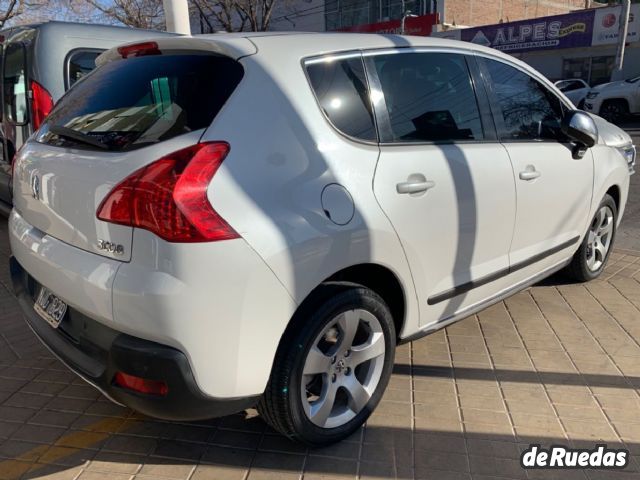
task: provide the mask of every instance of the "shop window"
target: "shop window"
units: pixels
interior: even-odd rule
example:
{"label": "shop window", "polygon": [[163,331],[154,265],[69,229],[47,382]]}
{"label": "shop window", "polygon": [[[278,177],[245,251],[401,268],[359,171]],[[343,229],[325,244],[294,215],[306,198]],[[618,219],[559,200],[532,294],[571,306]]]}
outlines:
{"label": "shop window", "polygon": [[590,83],[592,87],[600,84],[609,82],[610,81],[615,62],[615,57],[611,56],[602,56],[598,57],[592,57]]}
{"label": "shop window", "polygon": [[610,81],[615,62],[615,57],[611,56],[599,56],[597,57],[590,57],[567,59],[563,60],[563,73],[562,78],[565,79],[579,78],[586,81],[589,85],[594,86]]}

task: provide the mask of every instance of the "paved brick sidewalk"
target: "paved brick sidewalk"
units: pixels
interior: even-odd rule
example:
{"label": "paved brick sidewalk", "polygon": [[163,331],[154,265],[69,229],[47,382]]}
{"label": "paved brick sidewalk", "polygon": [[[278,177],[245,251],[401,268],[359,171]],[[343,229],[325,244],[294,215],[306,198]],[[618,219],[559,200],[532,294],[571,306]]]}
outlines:
{"label": "paved brick sidewalk", "polygon": [[[99,479],[294,479],[337,478],[466,479],[521,478],[640,479],[640,257],[615,252],[602,280],[585,285],[566,284],[557,276],[430,337],[399,348],[395,372],[386,397],[365,428],[348,441],[326,449],[308,451],[273,433],[254,412],[202,423],[182,424],[153,421],[109,403],[53,359],[26,328],[10,290],[6,266],[8,255],[5,222],[0,223],[0,461],[0,478]],[[592,447],[599,442],[630,449],[634,457],[626,471],[524,471],[519,465],[520,452],[531,443]]]}

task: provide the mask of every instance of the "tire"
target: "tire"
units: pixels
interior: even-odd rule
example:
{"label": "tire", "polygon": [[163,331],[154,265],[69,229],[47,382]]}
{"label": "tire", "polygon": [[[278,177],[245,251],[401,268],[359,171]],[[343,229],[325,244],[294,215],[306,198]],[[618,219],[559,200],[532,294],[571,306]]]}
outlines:
{"label": "tire", "polygon": [[599,206],[580,247],[574,255],[571,262],[566,268],[566,273],[575,280],[582,282],[590,281],[600,276],[609,257],[615,239],[617,220],[617,210],[615,202],[611,196],[606,194]]}
{"label": "tire", "polygon": [[612,100],[605,100],[600,108],[599,115],[606,120],[612,123],[617,123],[627,118],[629,114],[629,109],[628,104],[625,100],[617,99]]}
{"label": "tire", "polygon": [[[266,390],[258,406],[259,413],[271,427],[293,440],[312,446],[323,446],[342,440],[356,431],[367,419],[379,402],[386,388],[393,368],[396,335],[392,315],[384,300],[373,291],[360,285],[343,282],[330,282],[321,285],[299,308],[280,343]],[[361,363],[355,363],[366,357],[363,351],[376,356]]]}
{"label": "tire", "polygon": [[578,109],[580,110],[584,110],[585,99],[584,98],[580,100],[577,106]]}

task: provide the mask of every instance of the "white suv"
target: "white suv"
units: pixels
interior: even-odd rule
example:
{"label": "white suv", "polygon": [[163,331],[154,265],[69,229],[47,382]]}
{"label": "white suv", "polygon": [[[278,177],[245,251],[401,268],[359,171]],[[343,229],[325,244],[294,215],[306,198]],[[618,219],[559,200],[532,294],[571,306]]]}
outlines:
{"label": "white suv", "polygon": [[629,137],[616,127],[574,108],[547,79],[516,59],[472,44],[429,38],[347,34],[240,34],[161,39],[111,50],[99,57],[99,67],[70,90],[17,157],[10,228],[12,278],[27,321],[38,337],[68,366],[112,399],[157,418],[191,420],[228,414],[256,405],[268,423],[287,436],[315,446],[337,441],[355,431],[377,406],[391,374],[396,343],[417,339],[467,316],[565,267],[580,281],[596,278],[604,268],[626,201],[635,152]]}
{"label": "white suv", "polygon": [[611,122],[618,122],[625,119],[628,115],[640,113],[640,77],[636,77],[630,79],[602,84],[591,88],[586,95],[584,103],[584,111],[596,113]]}

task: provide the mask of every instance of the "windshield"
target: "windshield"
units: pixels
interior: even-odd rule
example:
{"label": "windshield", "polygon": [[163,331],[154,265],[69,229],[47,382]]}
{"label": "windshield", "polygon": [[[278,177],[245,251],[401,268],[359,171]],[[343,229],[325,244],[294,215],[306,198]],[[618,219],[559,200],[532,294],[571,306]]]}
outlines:
{"label": "windshield", "polygon": [[130,150],[166,140],[181,134],[208,127],[218,112],[235,89],[243,75],[243,70],[239,63],[227,57],[209,54],[176,54],[146,56],[111,62],[95,70],[80,81],[64,96],[47,119],[35,140],[53,145],[89,149]]}

